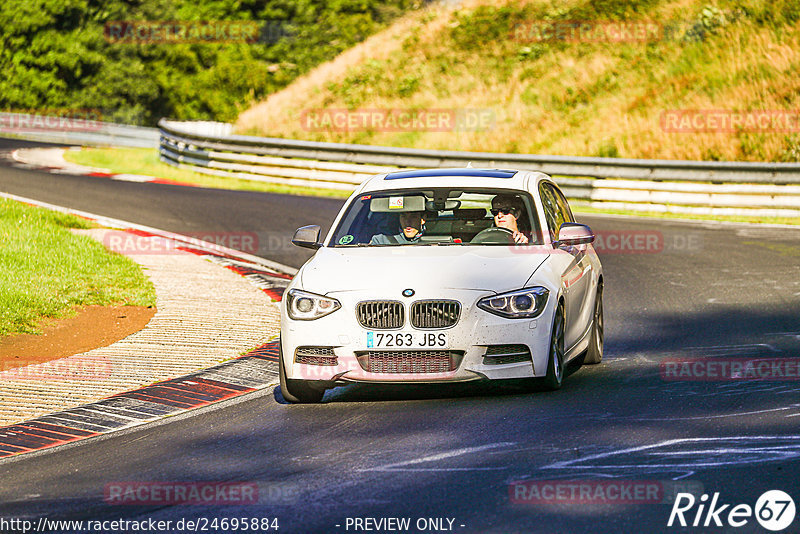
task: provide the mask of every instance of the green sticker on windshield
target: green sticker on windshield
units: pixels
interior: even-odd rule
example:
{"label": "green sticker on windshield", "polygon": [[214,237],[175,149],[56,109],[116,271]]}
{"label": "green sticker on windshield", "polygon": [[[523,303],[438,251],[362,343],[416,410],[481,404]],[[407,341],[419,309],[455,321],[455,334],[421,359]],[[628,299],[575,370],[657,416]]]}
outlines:
{"label": "green sticker on windshield", "polygon": [[351,243],[354,240],[354,236],[348,234],[343,236],[339,239],[338,243],[344,245]]}

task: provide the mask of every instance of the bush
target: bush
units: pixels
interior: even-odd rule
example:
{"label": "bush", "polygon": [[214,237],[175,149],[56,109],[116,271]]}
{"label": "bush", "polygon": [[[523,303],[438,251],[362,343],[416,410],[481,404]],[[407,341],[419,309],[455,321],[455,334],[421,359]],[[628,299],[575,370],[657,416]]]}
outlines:
{"label": "bush", "polygon": [[[90,109],[102,111],[103,119],[152,126],[162,117],[229,121],[235,119],[240,109],[288,85],[296,77],[369,36],[406,11],[421,6],[421,0],[276,0],[269,2],[232,2],[225,0],[32,0],[0,3],[0,69],[0,110],[25,111]],[[105,23],[130,20],[159,21],[267,21],[262,32],[266,42],[253,43],[239,42],[196,44],[134,44],[109,42],[104,35]]]}

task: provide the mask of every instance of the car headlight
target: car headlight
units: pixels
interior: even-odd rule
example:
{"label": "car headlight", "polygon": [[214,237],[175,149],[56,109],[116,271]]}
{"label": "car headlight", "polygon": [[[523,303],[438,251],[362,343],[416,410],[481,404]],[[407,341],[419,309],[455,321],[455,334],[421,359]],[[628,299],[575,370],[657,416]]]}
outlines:
{"label": "car headlight", "polygon": [[290,318],[296,320],[314,320],[329,314],[339,309],[342,306],[338,300],[296,289],[288,291],[287,310]]}
{"label": "car headlight", "polygon": [[548,298],[549,290],[543,287],[534,287],[482,298],[478,301],[477,306],[491,313],[507,318],[534,318],[541,314],[545,307]]}

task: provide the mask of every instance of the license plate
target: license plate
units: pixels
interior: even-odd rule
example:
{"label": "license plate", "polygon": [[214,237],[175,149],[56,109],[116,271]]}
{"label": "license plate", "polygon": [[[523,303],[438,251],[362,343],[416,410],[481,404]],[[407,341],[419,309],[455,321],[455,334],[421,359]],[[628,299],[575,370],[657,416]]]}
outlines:
{"label": "license plate", "polygon": [[394,349],[398,348],[425,349],[440,349],[449,347],[449,341],[447,333],[441,332],[370,332],[366,332],[366,342],[367,348],[389,348]]}

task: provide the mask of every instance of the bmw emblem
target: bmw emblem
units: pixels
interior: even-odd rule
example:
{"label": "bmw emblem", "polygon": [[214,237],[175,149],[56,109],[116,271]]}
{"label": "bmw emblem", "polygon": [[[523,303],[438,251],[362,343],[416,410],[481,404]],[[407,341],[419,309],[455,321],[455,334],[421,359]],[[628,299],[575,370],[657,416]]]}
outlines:
{"label": "bmw emblem", "polygon": [[407,289],[403,290],[402,295],[406,297],[412,297],[415,293],[415,291],[414,290],[409,288],[410,289]]}

